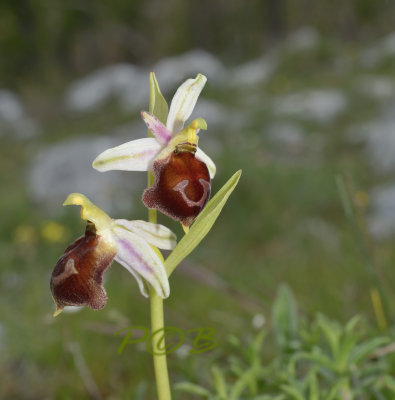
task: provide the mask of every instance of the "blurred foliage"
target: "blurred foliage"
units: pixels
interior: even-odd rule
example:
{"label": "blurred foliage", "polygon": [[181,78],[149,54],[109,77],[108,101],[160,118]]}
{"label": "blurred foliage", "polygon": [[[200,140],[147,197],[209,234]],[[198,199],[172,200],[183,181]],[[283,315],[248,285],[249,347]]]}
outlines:
{"label": "blurred foliage", "polygon": [[[178,391],[195,395],[200,399],[221,400],[251,399],[258,400],[324,400],[347,399],[371,400],[391,399],[395,398],[395,359],[394,336],[383,336],[370,326],[358,315],[342,325],[319,314],[311,322],[301,319],[292,293],[286,285],[281,285],[273,306],[271,323],[277,347],[273,358],[268,360],[262,350],[265,345],[270,344],[266,338],[271,332],[267,329],[260,332],[254,337],[250,336],[248,340],[242,341],[235,337],[230,337],[229,341],[233,347],[226,358],[226,362],[211,367],[208,383],[203,386],[189,382],[180,382],[175,386]],[[294,334],[290,335],[290,326],[295,328]],[[279,336],[284,340],[278,341]]]}
{"label": "blurred foliage", "polygon": [[118,61],[126,61],[142,64],[154,62],[162,57],[180,53],[192,48],[203,48],[232,63],[256,56],[273,40],[300,26],[309,25],[315,27],[325,35],[336,35],[343,40],[359,40],[385,33],[393,28],[394,2],[383,0],[322,1],[302,0],[250,0],[247,7],[243,0],[188,1],[174,0],[163,2],[159,0],[115,0],[110,2],[105,0],[64,1],[60,0],[2,0],[0,4],[0,51],[3,56],[0,65],[0,84],[15,85],[26,77],[31,79],[35,76],[43,77],[59,74],[69,77],[86,72],[98,66]]}

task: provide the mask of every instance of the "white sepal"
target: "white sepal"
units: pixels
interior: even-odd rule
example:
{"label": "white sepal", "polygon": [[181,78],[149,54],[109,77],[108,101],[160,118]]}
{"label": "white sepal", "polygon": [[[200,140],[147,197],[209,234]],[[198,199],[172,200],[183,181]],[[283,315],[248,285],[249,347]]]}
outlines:
{"label": "white sepal", "polygon": [[144,121],[148,128],[160,143],[165,146],[171,140],[172,134],[162,123],[162,122],[152,114],[142,110],[141,115]]}
{"label": "white sepal", "polygon": [[[167,298],[170,293],[170,288],[166,272],[163,263],[156,253],[146,241],[140,236],[115,222],[115,224],[112,230],[114,234],[118,249],[116,260],[120,262],[125,268],[135,276],[137,274],[149,283],[160,297]],[[141,284],[138,280],[141,291],[143,295],[147,295],[146,290],[143,290]]]}
{"label": "white sepal", "polygon": [[174,249],[177,243],[175,234],[171,230],[164,226],[159,224],[155,224],[141,220],[130,221],[123,219],[119,219],[115,221],[115,223],[124,227],[130,231],[134,232],[149,243],[161,249],[170,250]]}
{"label": "white sepal", "polygon": [[213,179],[216,173],[216,166],[212,159],[202,150],[198,147],[196,152],[195,155],[196,158],[205,163],[209,171],[210,177],[212,179]]}
{"label": "white sepal", "polygon": [[199,73],[196,78],[186,80],[177,90],[172,100],[167,120],[166,128],[173,133],[173,135],[177,134],[184,126],[185,121],[190,117],[196,104],[198,98],[207,80],[205,76]]}
{"label": "white sepal", "polygon": [[136,280],[138,284],[140,291],[143,296],[148,298],[149,296],[149,291],[147,287],[147,285],[142,278],[134,269],[130,267],[129,261],[122,258],[122,255],[116,255],[114,259],[116,261],[120,264],[127,269],[128,272],[132,274],[132,275]]}
{"label": "white sepal", "polygon": [[115,147],[106,150],[96,157],[92,164],[93,168],[101,172],[112,170],[139,171],[148,171],[151,167],[151,163],[156,154],[158,153],[162,146],[155,138],[144,138],[131,141]]}

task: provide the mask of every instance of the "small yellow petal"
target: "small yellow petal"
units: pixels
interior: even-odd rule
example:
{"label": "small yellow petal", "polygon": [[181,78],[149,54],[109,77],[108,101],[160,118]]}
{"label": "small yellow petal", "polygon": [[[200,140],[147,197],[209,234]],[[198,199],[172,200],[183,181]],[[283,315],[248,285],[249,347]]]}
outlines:
{"label": "small yellow petal", "polygon": [[63,206],[72,205],[77,205],[81,206],[81,218],[84,220],[88,220],[94,223],[95,227],[98,232],[102,230],[110,228],[112,223],[112,219],[102,210],[90,201],[87,197],[82,194],[78,193],[71,193],[66,199],[63,204]]}
{"label": "small yellow petal", "polygon": [[183,129],[173,137],[166,147],[156,156],[155,160],[164,159],[170,154],[174,151],[179,144],[188,143],[192,144],[197,146],[199,137],[198,138],[197,131],[199,129],[207,129],[207,124],[205,120],[201,118],[197,118],[191,122],[188,126]]}
{"label": "small yellow petal", "polygon": [[54,313],[53,316],[53,317],[57,317],[63,310],[63,308],[59,308],[59,306]]}
{"label": "small yellow petal", "polygon": [[199,129],[207,130],[207,125],[206,121],[202,118],[197,118],[190,123],[187,128],[191,128],[196,130]]}

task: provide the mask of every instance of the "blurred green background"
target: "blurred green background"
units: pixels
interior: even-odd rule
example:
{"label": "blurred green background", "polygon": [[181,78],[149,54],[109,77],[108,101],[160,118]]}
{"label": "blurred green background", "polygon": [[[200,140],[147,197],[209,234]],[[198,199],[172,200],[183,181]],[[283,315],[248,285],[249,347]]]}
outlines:
{"label": "blurred green background", "polygon": [[[207,326],[215,328],[218,345],[215,351],[189,357],[183,350],[169,356],[171,381],[188,380],[204,382],[206,366],[227,356],[226,338],[230,333],[242,339],[263,326],[270,326],[270,309],[279,283],[286,282],[292,290],[307,320],[319,312],[343,322],[360,312],[376,326],[370,291],[375,285],[369,260],[380,274],[389,302],[388,322],[395,317],[394,298],[395,279],[393,242],[395,231],[395,2],[386,0],[313,1],[309,0],[147,1],[0,0],[0,172],[1,183],[0,268],[0,399],[16,399],[155,398],[152,361],[144,346],[128,345],[121,356],[116,353],[122,339],[113,333],[124,327],[149,324],[149,303],[140,294],[132,277],[116,263],[106,274],[108,304],[100,313],[87,309],[53,318],[54,305],[49,290],[49,278],[54,265],[66,246],[84,231],[77,208],[62,208],[61,203],[69,192],[81,191],[115,218],[145,219],[146,211],[139,200],[146,181],[143,173],[110,172],[102,175],[91,168],[92,159],[106,148],[146,135],[139,111],[148,107],[148,76],[153,69],[169,103],[179,83],[201,71],[209,78],[194,114],[207,120],[209,130],[201,135],[200,146],[216,161],[218,173],[213,183],[214,194],[236,169],[243,169],[242,179],[210,234],[171,278],[171,296],[165,303],[166,323],[185,330]],[[335,178],[348,173],[351,198],[358,213],[356,233],[344,212]],[[87,390],[85,367],[91,375],[99,392]],[[160,220],[182,236],[181,227],[161,215]],[[269,346],[266,350],[268,357],[275,351]],[[187,336],[186,344],[192,345],[193,338]]]}

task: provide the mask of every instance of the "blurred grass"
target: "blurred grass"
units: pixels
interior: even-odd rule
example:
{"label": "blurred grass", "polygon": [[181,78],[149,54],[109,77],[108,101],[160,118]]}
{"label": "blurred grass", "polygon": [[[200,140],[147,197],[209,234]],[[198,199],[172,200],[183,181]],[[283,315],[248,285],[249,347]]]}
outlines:
{"label": "blurred grass", "polygon": [[[171,279],[172,296],[165,302],[166,324],[177,326],[184,330],[206,326],[215,327],[218,346],[214,351],[184,358],[174,353],[168,358],[172,381],[189,380],[205,382],[205,366],[226,356],[228,349],[226,341],[230,333],[241,338],[249,335],[257,309],[240,302],[240,296],[252,301],[267,319],[278,284],[286,281],[294,292],[301,309],[309,316],[319,312],[344,322],[361,311],[374,321],[369,292],[372,283],[364,268],[354,237],[344,215],[334,176],[345,171],[352,173],[357,188],[364,191],[385,178],[377,176],[371,170],[363,148],[346,142],[345,137],[349,125],[366,122],[378,115],[379,105],[357,93],[352,83],[359,70],[353,59],[354,50],[333,43],[313,52],[300,53],[283,60],[268,84],[251,89],[251,94],[258,97],[277,96],[310,88],[330,87],[345,91],[350,103],[344,115],[327,124],[298,121],[305,130],[307,147],[299,154],[289,154],[264,135],[270,123],[288,119],[274,116],[263,104],[254,103],[255,110],[247,110],[239,91],[208,88],[208,96],[249,116],[241,130],[230,127],[207,134],[217,137],[225,151],[216,159],[218,174],[213,183],[214,194],[236,169],[243,169],[243,177],[210,234],[188,260],[197,270],[201,266],[222,279],[231,289],[216,289],[203,281],[191,278],[180,266]],[[150,356],[140,345],[128,345],[122,355],[116,354],[122,338],[112,336],[118,329],[135,325],[149,326],[148,303],[138,292],[136,283],[121,266],[115,265],[107,272],[108,305],[100,312],[84,310],[52,319],[54,308],[49,289],[49,277],[53,266],[67,244],[82,233],[84,228],[76,210],[68,210],[56,222],[64,226],[69,236],[53,244],[43,237],[42,230],[48,218],[45,210],[30,202],[26,190],[26,172],[32,152],[39,146],[82,134],[102,133],[137,116],[122,112],[112,103],[100,112],[78,117],[66,116],[60,111],[42,118],[45,133],[36,140],[24,142],[3,138],[0,150],[0,179],[2,183],[0,239],[0,313],[6,346],[0,348],[0,399],[51,399],[90,398],[68,350],[69,342],[79,342],[83,355],[104,399],[126,399],[143,390],[146,381],[147,394],[141,398],[154,398],[153,373]],[[376,246],[375,255],[389,286],[395,279],[393,243],[387,239]],[[342,56],[352,67],[339,74],[333,67],[333,58]],[[182,231],[176,224],[161,216],[159,221],[172,227],[181,238]],[[395,78],[394,70],[379,65],[376,72]],[[139,205],[132,219],[145,218],[146,210]],[[321,151],[308,146],[318,140],[325,140]],[[201,145],[210,154],[203,136]],[[195,376],[199,365],[203,366],[199,377]],[[193,338],[187,336],[187,343],[192,344]],[[231,295],[233,287],[239,296]],[[394,295],[389,291],[390,300],[394,301]]]}

